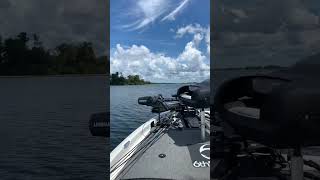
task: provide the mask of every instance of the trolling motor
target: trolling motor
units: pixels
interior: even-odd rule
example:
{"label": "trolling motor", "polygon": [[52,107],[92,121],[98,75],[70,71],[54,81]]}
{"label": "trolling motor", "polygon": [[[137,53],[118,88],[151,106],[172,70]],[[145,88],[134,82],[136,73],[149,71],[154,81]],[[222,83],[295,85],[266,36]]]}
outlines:
{"label": "trolling motor", "polygon": [[177,98],[162,98],[164,97],[160,94],[157,96],[147,96],[138,98],[138,104],[142,105],[151,106],[152,108],[152,112],[155,113],[159,113],[164,112],[170,110],[177,110],[175,109],[179,108],[180,104]]}
{"label": "trolling motor", "polygon": [[182,105],[200,109],[208,108],[210,105],[210,82],[211,81],[207,80],[201,83],[193,85],[189,85],[180,87],[177,91],[177,93],[175,96],[174,94],[172,98],[165,98],[160,94],[157,96],[147,96],[138,98],[138,103],[142,105],[151,106],[153,112],[162,112],[170,110],[174,110]]}
{"label": "trolling motor", "polygon": [[169,111],[177,110],[181,108],[181,104],[180,103],[175,97],[171,98],[162,98],[164,97],[160,94],[157,96],[147,96],[138,98],[138,104],[152,107],[151,113],[158,113],[158,119],[160,123],[161,117],[161,113],[167,111],[171,110]]}
{"label": "trolling motor", "polygon": [[191,107],[197,109],[199,109],[201,122],[200,124],[201,128],[201,139],[205,142],[206,125],[205,120],[206,118],[204,109],[210,107],[210,82],[211,81],[207,80],[201,83],[193,85],[182,86],[177,90],[177,94],[170,98],[163,98],[163,95],[140,97],[137,102],[142,105],[151,106],[154,113],[159,113],[159,121],[160,119],[160,113],[171,110],[172,111],[180,111],[187,107]]}

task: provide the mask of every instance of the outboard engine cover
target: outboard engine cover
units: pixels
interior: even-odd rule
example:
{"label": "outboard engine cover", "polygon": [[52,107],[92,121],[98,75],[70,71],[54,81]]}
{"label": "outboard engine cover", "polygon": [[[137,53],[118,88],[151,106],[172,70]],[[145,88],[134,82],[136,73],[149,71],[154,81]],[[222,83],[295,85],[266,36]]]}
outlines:
{"label": "outboard engine cover", "polygon": [[211,81],[207,80],[201,83],[193,85],[184,86],[180,87],[177,91],[177,95],[182,103],[188,106],[196,108],[208,108],[210,105],[210,82]]}
{"label": "outboard engine cover", "polygon": [[89,122],[89,128],[92,135],[95,136],[110,137],[110,123],[109,119],[110,113],[104,112],[102,113],[96,113],[91,115]]}
{"label": "outboard engine cover", "polygon": [[320,145],[320,87],[318,83],[313,81],[310,76],[291,76],[287,74],[272,74],[268,76],[245,76],[236,78],[228,81],[221,85],[215,95],[214,104],[215,109],[221,117],[225,121],[232,126],[237,133],[247,139],[253,140],[268,145],[286,148],[292,147]]}

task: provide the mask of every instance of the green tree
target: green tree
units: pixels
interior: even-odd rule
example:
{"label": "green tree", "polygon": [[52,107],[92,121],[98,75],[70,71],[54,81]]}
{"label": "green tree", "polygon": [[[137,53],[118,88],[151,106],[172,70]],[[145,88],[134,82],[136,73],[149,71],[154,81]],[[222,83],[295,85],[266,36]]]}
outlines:
{"label": "green tree", "polygon": [[22,75],[26,73],[26,68],[24,67],[28,64],[27,59],[27,55],[29,48],[28,50],[27,44],[29,40],[28,36],[27,38],[27,33],[23,32],[22,32],[15,38],[9,38],[4,41],[3,54],[3,60],[5,64],[3,65],[5,68],[3,73],[7,73],[17,75]]}
{"label": "green tree", "polygon": [[[57,46],[54,50],[46,49],[40,39],[39,35],[33,34],[31,39],[32,43],[29,43],[30,40],[26,32],[20,32],[17,36],[4,39],[0,38],[0,75],[35,75],[58,74],[84,74],[101,73],[105,74],[109,68],[108,65],[108,59],[106,56],[97,58],[94,52],[92,43],[88,42],[83,42],[71,44],[72,43],[63,43]],[[123,75],[119,75],[118,80],[121,83],[125,83]]]}
{"label": "green tree", "polygon": [[111,73],[110,80],[110,84],[113,85],[135,85],[150,84],[150,82],[146,81],[145,81],[142,79],[140,79],[139,75],[128,75],[126,79],[121,73],[117,72],[112,74]]}

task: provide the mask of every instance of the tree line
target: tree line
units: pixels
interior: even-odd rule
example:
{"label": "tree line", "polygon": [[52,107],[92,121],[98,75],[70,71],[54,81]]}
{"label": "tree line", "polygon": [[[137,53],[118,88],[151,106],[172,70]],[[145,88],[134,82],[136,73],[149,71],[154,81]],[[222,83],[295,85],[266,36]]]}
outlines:
{"label": "tree line", "polygon": [[110,77],[110,85],[137,85],[150,84],[150,82],[148,81],[143,80],[145,79],[140,79],[139,75],[130,75],[126,77],[123,76],[122,73],[116,72],[117,73],[112,73]]}
{"label": "tree line", "polygon": [[0,36],[0,75],[49,75],[72,74],[106,74],[109,64],[106,56],[97,57],[90,42],[68,43],[63,43],[52,49],[46,49],[37,34],[33,34],[30,36],[25,32],[20,32],[17,36],[4,39]]}

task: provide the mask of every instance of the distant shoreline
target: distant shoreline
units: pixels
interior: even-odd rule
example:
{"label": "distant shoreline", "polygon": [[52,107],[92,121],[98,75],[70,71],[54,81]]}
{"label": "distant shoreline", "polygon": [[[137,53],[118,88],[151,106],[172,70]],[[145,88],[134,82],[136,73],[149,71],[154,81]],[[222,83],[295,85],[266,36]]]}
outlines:
{"label": "distant shoreline", "polygon": [[261,66],[263,67],[238,67],[222,68],[214,68],[211,70],[215,71],[219,71],[234,70],[269,70],[280,69],[284,69],[288,67],[276,66],[263,66],[265,67]]}
{"label": "distant shoreline", "polygon": [[195,82],[185,83],[164,83],[166,82],[160,83],[154,83],[150,82],[152,83],[140,84],[131,84],[117,85],[112,85],[112,84],[109,86],[137,86],[146,85],[161,84],[195,84]]}

